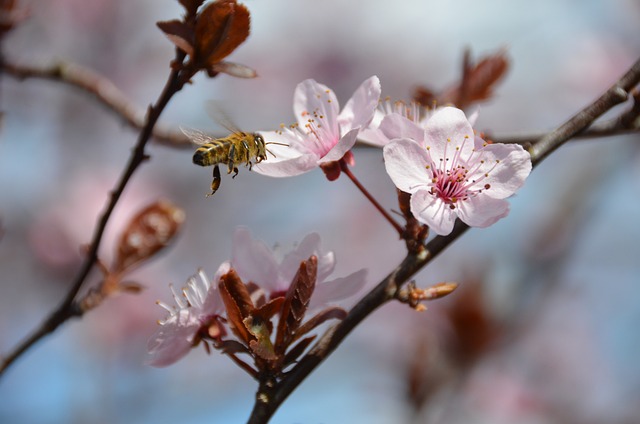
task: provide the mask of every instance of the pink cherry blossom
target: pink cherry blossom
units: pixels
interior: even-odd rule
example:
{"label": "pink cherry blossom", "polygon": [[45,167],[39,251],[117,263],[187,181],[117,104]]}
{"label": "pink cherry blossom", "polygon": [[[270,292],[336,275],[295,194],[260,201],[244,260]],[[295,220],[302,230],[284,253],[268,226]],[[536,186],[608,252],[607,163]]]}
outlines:
{"label": "pink cherry blossom", "polygon": [[[520,146],[513,144],[489,144],[475,135],[469,122],[461,110],[451,107],[446,107],[437,111],[425,124],[424,131],[391,141],[383,150],[386,169],[394,183],[399,189],[411,194],[411,210],[415,217],[438,234],[445,235],[452,231],[456,218],[473,227],[488,227],[509,213],[509,204],[505,199],[522,186],[532,167],[529,153]],[[396,118],[390,125],[400,125]],[[405,133],[416,131],[404,128]]]}
{"label": "pink cherry blossom", "polygon": [[198,334],[202,331],[211,331],[211,327],[224,311],[224,305],[217,289],[217,282],[223,274],[229,271],[228,267],[221,266],[215,276],[212,284],[203,271],[199,270],[197,274],[189,278],[181,293],[176,293],[175,288],[171,287],[176,306],[169,306],[162,302],[157,303],[169,312],[169,316],[163,320],[159,321],[160,327],[156,333],[149,339],[148,350],[151,357],[146,364],[158,367],[168,366],[185,356],[196,343]]}
{"label": "pink cherry blossom", "polygon": [[316,233],[308,234],[294,249],[279,260],[276,252],[268,247],[262,241],[253,239],[250,231],[244,227],[239,227],[236,231],[234,237],[231,261],[227,264],[235,269],[245,283],[253,282],[264,290],[271,297],[285,294],[289,287],[302,261],[306,261],[310,256],[315,255],[318,260],[317,279],[315,289],[310,301],[310,309],[315,309],[356,294],[365,285],[366,270],[362,269],[342,278],[328,279],[334,270],[336,263],[334,252],[324,253],[320,246],[320,236]]}
{"label": "pink cherry blossom", "polygon": [[391,102],[388,98],[381,102],[375,112],[372,120],[368,126],[360,131],[358,138],[359,140],[372,145],[382,147],[389,143],[393,139],[407,137],[409,138],[417,132],[422,131],[429,117],[433,114],[433,110],[425,108],[418,103],[413,101],[408,104],[402,101]]}
{"label": "pink cherry blossom", "polygon": [[369,125],[378,102],[381,90],[379,80],[375,75],[363,82],[339,113],[339,104],[333,91],[324,85],[310,79],[304,81],[297,86],[294,96],[294,113],[298,122],[289,127],[283,126],[280,131],[261,132],[267,142],[281,143],[285,145],[271,144],[267,146],[274,155],[259,164],[254,165],[253,169],[262,174],[274,177],[283,177],[299,175],[321,166],[326,166],[343,158],[355,143],[359,130]]}

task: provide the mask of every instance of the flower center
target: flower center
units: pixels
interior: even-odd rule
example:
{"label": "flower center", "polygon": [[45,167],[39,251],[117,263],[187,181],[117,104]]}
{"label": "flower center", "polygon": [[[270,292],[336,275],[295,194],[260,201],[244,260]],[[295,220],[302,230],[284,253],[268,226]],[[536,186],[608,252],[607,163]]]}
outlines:
{"label": "flower center", "polygon": [[317,109],[312,112],[306,111],[302,113],[303,117],[307,118],[307,122],[304,125],[304,132],[308,135],[314,136],[316,141],[316,153],[318,153],[320,157],[324,157],[337,143],[338,139],[332,134],[328,127],[325,116]]}
{"label": "flower center", "polygon": [[455,203],[459,200],[467,200],[470,193],[467,189],[467,178],[466,178],[468,171],[464,166],[459,166],[451,170],[441,170],[439,169],[434,171],[432,181],[434,185],[431,189],[431,194],[435,195],[442,199],[451,209],[455,208]]}
{"label": "flower center", "polygon": [[[456,146],[452,153],[447,154],[447,149],[445,148],[444,157],[440,158],[438,166],[433,162],[425,167],[431,175],[431,185],[430,193],[439,198],[452,209],[456,209],[456,203],[460,201],[465,201],[485,190],[490,189],[490,184],[485,184],[479,187],[478,185],[484,178],[488,177],[488,173],[478,176],[478,167],[483,165],[486,162],[480,158],[474,148],[469,157],[465,159],[461,158],[461,147],[471,138],[465,135],[465,138],[460,146]],[[450,145],[452,139],[447,139],[445,147]],[[428,152],[431,147],[427,147]]]}

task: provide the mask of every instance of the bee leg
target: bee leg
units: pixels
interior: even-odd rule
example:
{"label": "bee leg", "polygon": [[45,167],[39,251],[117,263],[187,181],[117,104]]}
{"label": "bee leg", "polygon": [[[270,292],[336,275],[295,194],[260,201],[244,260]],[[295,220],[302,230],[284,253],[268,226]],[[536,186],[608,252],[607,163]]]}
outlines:
{"label": "bee leg", "polygon": [[237,167],[234,167],[233,172],[234,170],[234,175],[231,177],[234,178],[238,175],[238,171],[239,172]]}
{"label": "bee leg", "polygon": [[221,177],[219,167],[220,166],[216,165],[215,166],[213,170],[213,180],[211,184],[211,190],[212,190],[210,194],[207,194],[207,198],[211,196],[217,191],[220,186],[221,181]]}
{"label": "bee leg", "polygon": [[243,139],[242,144],[244,148],[245,160],[245,166],[248,164],[250,164],[250,148],[245,139],[244,141]]}
{"label": "bee leg", "polygon": [[[227,173],[229,174],[234,170],[237,168],[235,168],[235,164],[236,152],[235,145],[231,145],[229,152],[228,163],[228,171]],[[237,170],[236,169],[236,174],[237,174]]]}

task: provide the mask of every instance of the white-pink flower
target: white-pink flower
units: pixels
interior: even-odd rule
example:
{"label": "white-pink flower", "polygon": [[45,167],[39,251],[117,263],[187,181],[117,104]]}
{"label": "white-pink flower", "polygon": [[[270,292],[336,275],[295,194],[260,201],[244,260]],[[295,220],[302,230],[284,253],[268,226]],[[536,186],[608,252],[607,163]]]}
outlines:
{"label": "white-pink flower", "polygon": [[381,90],[379,79],[374,75],[363,82],[340,112],[337,99],[333,91],[324,85],[310,79],[304,81],[297,86],[294,96],[294,113],[298,122],[288,127],[283,126],[282,130],[261,133],[266,141],[280,143],[285,145],[269,144],[269,150],[275,154],[252,168],[262,174],[274,177],[283,177],[299,175],[318,167],[338,161],[353,147],[360,129],[369,125],[379,100]]}
{"label": "white-pink flower", "polygon": [[320,236],[316,233],[309,234],[290,252],[280,260],[277,254],[262,241],[253,239],[250,231],[244,227],[238,227],[234,236],[231,261],[227,265],[235,269],[244,283],[252,282],[260,287],[271,297],[286,294],[301,263],[314,254],[318,260],[316,285],[310,303],[309,309],[317,309],[331,303],[354,295],[364,286],[366,277],[366,270],[362,269],[342,278],[328,279],[335,267],[336,262],[334,252],[323,253],[320,244]]}
{"label": "white-pink flower", "polygon": [[393,139],[406,137],[410,138],[415,132],[423,130],[425,124],[434,111],[426,108],[414,101],[408,104],[402,101],[391,102],[387,99],[381,102],[375,112],[372,120],[368,126],[360,131],[358,139],[366,143],[376,146],[383,147]]}
{"label": "white-pink flower", "polygon": [[215,276],[212,284],[203,271],[199,270],[197,274],[189,278],[185,288],[178,294],[172,285],[171,288],[176,305],[171,306],[159,301],[158,304],[169,312],[169,316],[165,319],[158,322],[160,327],[148,342],[148,351],[151,356],[147,364],[158,367],[168,366],[185,356],[196,343],[201,332],[205,331],[210,332],[218,323],[218,328],[223,332],[217,320],[224,311],[224,305],[217,289],[217,282],[223,274],[228,271],[229,267],[221,266]]}
{"label": "white-pink flower", "polygon": [[415,217],[438,234],[445,235],[452,231],[456,218],[473,227],[488,227],[509,213],[509,204],[505,199],[522,186],[532,167],[529,153],[517,144],[489,144],[475,135],[471,125],[461,110],[451,107],[446,107],[437,111],[425,124],[424,130],[407,137],[391,141],[383,150],[386,169],[394,183],[399,189],[411,194],[411,210]]}

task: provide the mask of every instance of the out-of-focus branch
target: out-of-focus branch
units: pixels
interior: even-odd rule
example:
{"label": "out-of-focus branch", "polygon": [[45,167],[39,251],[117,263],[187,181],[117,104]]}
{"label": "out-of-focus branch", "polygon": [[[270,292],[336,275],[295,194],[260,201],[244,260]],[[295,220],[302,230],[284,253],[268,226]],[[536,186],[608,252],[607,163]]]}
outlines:
{"label": "out-of-focus branch", "polygon": [[[587,139],[628,134],[640,132],[640,90],[633,90],[631,94],[633,95],[633,104],[627,111],[615,118],[591,125],[579,133],[574,135],[573,139]],[[548,132],[535,132],[533,133],[528,133],[499,136],[488,135],[492,141],[500,143],[512,143],[530,146],[535,142],[546,136]]]}
{"label": "out-of-focus branch", "polygon": [[[2,65],[2,70],[5,74],[20,80],[31,79],[43,79],[61,83],[77,88],[91,95],[103,105],[124,120],[126,124],[140,131],[146,123],[144,110],[136,105],[111,81],[106,77],[86,67],[69,62],[61,61],[55,64],[47,66],[21,65],[5,61]],[[153,131],[153,140],[159,144],[179,148],[189,148],[193,146],[189,139],[181,132],[162,126],[156,126]]]}
{"label": "out-of-focus branch", "polygon": [[[63,323],[70,318],[82,315],[83,310],[75,300],[79,291],[98,259],[98,252],[107,224],[118,201],[136,169],[148,158],[145,152],[145,147],[151,136],[154,127],[160,115],[173,95],[177,93],[192,76],[182,73],[177,65],[172,70],[166,84],[155,105],[149,106],[146,119],[127,165],[123,172],[117,185],[112,192],[105,209],[96,225],[94,233],[81,269],[72,284],[64,300],[36,330],[7,355],[0,358],[0,376],[23,353],[43,337],[53,332]],[[181,64],[186,55],[180,49],[176,49],[175,64]]]}
{"label": "out-of-focus branch", "polygon": [[[400,265],[351,309],[345,319],[328,330],[316,343],[307,355],[275,386],[261,389],[256,397],[254,408],[248,422],[252,424],[266,423],[286,398],[317,366],[335,350],[349,333],[374,310],[396,297],[399,290],[409,279],[470,228],[458,220],[451,234],[444,236],[437,236],[416,253],[407,255]],[[529,149],[534,167],[565,142],[587,128],[600,116],[616,105],[626,100],[634,87],[640,83],[640,58],[626,74],[599,98],[555,130],[545,135]]]}
{"label": "out-of-focus branch", "polygon": [[[69,85],[79,89],[91,95],[99,102],[122,119],[128,125],[136,129],[142,129],[145,121],[143,109],[134,104],[116,85],[107,78],[93,70],[71,62],[61,61],[55,64],[47,66],[41,66],[18,64],[5,61],[2,65],[2,70],[5,74],[20,80],[31,79],[42,79]],[[576,134],[574,138],[586,139],[640,132],[640,93],[634,92],[634,105],[628,111],[617,118],[593,125],[579,134]],[[194,147],[192,143],[182,132],[159,124],[153,129],[153,141],[157,144],[173,148],[186,149]],[[548,132],[533,132],[498,136],[489,135],[492,141],[500,143],[515,143],[528,147],[548,134]],[[364,143],[359,142],[356,147],[373,147]],[[223,137],[225,134],[212,134],[213,137]]]}

